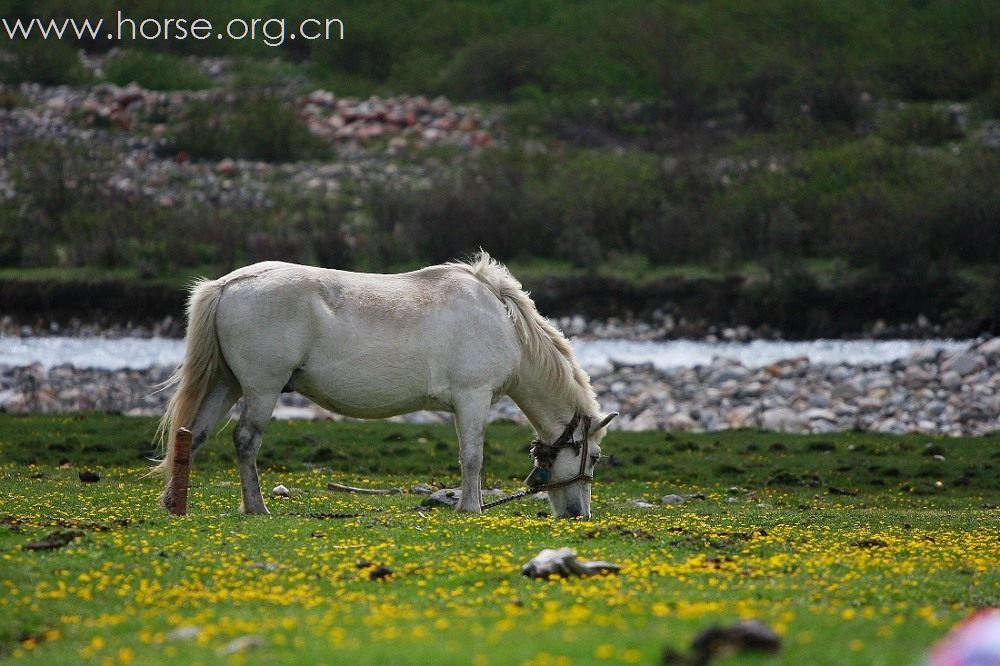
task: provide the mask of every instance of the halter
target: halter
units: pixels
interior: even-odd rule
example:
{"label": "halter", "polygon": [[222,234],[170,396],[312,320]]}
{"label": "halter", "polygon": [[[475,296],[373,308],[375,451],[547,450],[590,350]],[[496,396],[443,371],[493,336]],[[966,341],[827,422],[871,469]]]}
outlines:
{"label": "halter", "polygon": [[[537,438],[532,441],[530,453],[537,463],[536,468],[541,470],[542,483],[533,485],[510,496],[482,505],[482,511],[529,495],[567,486],[577,482],[593,483],[593,477],[585,473],[589,450],[589,434],[593,418],[576,413],[572,418],[560,436],[553,443],[548,444]],[[547,483],[551,466],[561,448],[573,447],[580,457],[580,466],[577,475],[567,480],[557,482]],[[583,440],[573,440],[573,434],[582,420],[583,426]]]}
{"label": "halter", "polygon": [[[533,440],[531,447],[531,454],[537,463],[536,467],[542,471],[541,479],[543,483],[530,487],[535,492],[545,491],[567,486],[580,481],[592,483],[594,478],[586,473],[587,456],[589,451],[589,434],[592,418],[575,414],[559,438],[551,444],[547,444],[538,439]],[[561,448],[573,447],[580,458],[580,465],[578,474],[570,479],[557,482],[547,483],[551,467]],[[582,440],[572,440],[573,434],[581,420],[583,424],[583,435]]]}

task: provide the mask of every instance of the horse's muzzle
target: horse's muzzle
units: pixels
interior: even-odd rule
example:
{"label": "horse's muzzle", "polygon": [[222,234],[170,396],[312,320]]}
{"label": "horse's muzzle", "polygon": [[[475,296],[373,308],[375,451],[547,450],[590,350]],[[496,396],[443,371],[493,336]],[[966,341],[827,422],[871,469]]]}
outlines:
{"label": "horse's muzzle", "polygon": [[578,505],[569,505],[564,512],[562,512],[557,518],[577,518],[581,517],[585,519],[589,519],[590,515],[589,511],[585,513]]}

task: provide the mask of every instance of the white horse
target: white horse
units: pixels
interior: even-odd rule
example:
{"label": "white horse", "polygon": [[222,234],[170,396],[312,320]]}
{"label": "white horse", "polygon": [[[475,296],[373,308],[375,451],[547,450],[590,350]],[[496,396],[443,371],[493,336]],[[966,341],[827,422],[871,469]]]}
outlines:
{"label": "white horse", "polygon": [[[588,377],[576,361],[567,339],[538,313],[532,300],[504,266],[482,251],[468,263],[450,263],[394,275],[356,273],[269,261],[241,268],[217,280],[197,282],[189,298],[185,358],[166,384],[178,385],[159,427],[158,438],[167,440],[166,455],[156,469],[169,477],[173,466],[177,428],[190,427],[195,451],[241,395],[245,402],[233,435],[242,489],[241,511],[267,514],[255,465],[263,434],[280,393],[295,390],[330,411],[356,418],[382,418],[423,409],[453,411],[459,442],[462,484],[459,512],[481,512],[480,476],[489,406],[508,394],[524,413],[536,432],[536,466],[527,482],[548,490],[554,515],[590,517],[591,479],[607,424],[617,413],[602,416]],[[169,506],[170,478],[161,501]]]}

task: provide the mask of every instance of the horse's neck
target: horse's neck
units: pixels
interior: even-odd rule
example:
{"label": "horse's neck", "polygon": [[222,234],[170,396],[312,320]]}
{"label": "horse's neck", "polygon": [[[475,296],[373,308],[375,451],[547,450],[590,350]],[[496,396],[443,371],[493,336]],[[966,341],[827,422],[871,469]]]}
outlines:
{"label": "horse's neck", "polygon": [[525,415],[539,437],[544,441],[550,442],[559,437],[577,410],[564,396],[562,391],[555,387],[550,386],[536,373],[529,370],[519,377],[516,387],[510,392],[510,396]]}

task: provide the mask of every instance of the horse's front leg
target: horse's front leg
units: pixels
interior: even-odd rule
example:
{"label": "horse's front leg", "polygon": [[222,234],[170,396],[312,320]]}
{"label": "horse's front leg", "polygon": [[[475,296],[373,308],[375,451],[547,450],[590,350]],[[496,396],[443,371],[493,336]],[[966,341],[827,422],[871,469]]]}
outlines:
{"label": "horse's front leg", "polygon": [[492,393],[488,392],[467,394],[455,401],[455,420],[460,448],[460,461],[462,473],[462,491],[460,500],[455,509],[460,512],[481,513],[482,508],[481,483],[485,429]]}

